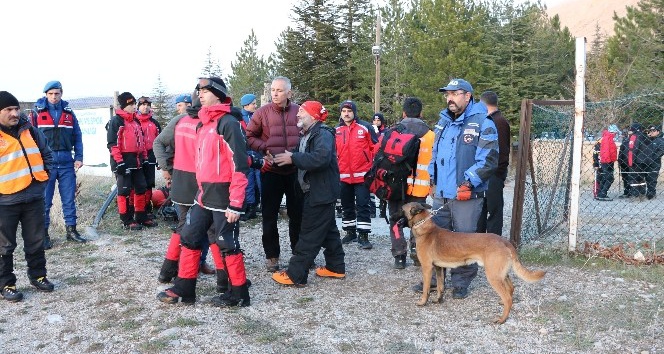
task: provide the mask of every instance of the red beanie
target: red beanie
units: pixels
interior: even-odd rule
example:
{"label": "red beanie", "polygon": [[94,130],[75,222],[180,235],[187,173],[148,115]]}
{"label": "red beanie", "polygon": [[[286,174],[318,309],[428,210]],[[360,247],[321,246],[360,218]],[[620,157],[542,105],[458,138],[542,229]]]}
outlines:
{"label": "red beanie", "polygon": [[305,101],[300,107],[313,117],[315,120],[323,122],[327,119],[328,113],[324,106],[320,102],[316,101]]}

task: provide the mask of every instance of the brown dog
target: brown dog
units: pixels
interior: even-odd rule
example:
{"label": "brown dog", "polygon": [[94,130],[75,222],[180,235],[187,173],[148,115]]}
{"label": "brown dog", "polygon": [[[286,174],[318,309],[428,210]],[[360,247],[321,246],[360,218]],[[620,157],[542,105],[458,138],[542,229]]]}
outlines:
{"label": "brown dog", "polygon": [[474,263],[484,267],[487,280],[500,297],[504,306],[502,317],[496,319],[494,323],[504,323],[510,312],[513,302],[512,298],[514,287],[508,273],[511,267],[518,277],[528,282],[535,282],[541,280],[545,274],[544,270],[531,271],[522,266],[518,258],[517,252],[511,243],[496,234],[476,233],[462,233],[454,232],[438,227],[431,219],[430,206],[414,202],[406,204],[402,208],[409,226],[416,237],[416,249],[418,258],[421,264],[423,280],[423,290],[421,299],[417,304],[424,307],[428,299],[432,272],[435,265],[437,282],[437,295],[435,302],[442,301],[443,287],[442,267],[453,268]]}

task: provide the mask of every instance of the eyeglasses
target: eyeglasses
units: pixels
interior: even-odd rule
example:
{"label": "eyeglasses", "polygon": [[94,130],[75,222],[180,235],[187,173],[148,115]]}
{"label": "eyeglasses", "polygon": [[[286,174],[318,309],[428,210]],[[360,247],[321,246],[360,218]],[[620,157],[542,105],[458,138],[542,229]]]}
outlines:
{"label": "eyeglasses", "polygon": [[207,78],[199,78],[198,85],[197,83],[196,89],[197,91],[203,89],[208,88],[212,88],[222,92],[225,96],[229,97],[226,87],[223,86]]}
{"label": "eyeglasses", "polygon": [[453,97],[457,97],[466,93],[466,91],[447,91],[442,94],[447,98]]}

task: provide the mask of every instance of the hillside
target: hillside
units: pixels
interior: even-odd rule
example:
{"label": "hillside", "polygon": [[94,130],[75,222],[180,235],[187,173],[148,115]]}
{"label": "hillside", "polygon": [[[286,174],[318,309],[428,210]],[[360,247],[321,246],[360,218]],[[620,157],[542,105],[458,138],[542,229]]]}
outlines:
{"label": "hillside", "polygon": [[638,0],[565,0],[560,3],[550,7],[547,11],[550,17],[558,13],[562,26],[567,26],[575,37],[585,36],[588,42],[592,41],[595,35],[595,30],[596,24],[599,24],[604,37],[612,35],[614,30],[614,25],[613,16],[614,12],[621,17],[625,15],[627,6],[637,6]]}

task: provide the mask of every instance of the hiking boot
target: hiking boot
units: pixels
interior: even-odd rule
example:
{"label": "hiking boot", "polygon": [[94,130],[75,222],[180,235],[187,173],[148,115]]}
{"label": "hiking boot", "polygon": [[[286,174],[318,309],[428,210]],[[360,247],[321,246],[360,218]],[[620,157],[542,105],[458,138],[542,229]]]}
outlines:
{"label": "hiking boot", "polygon": [[67,240],[76,242],[81,243],[85,243],[88,241],[80,235],[76,229],[76,225],[66,225],[66,238]]}
{"label": "hiking boot", "polygon": [[24,295],[20,292],[16,290],[16,286],[14,285],[7,285],[0,290],[0,293],[4,299],[10,302],[18,302],[22,300]]}
{"label": "hiking boot", "polygon": [[277,272],[279,269],[279,259],[278,257],[276,258],[268,258],[266,261],[266,268],[268,272]]}
{"label": "hiking boot", "polygon": [[43,248],[44,250],[48,250],[52,248],[53,245],[48,232],[48,228],[45,233],[45,235],[43,239]]}
{"label": "hiking boot", "polygon": [[215,269],[214,269],[207,264],[208,263],[203,263],[199,268],[199,273],[204,274],[211,275],[216,273]]}
{"label": "hiking boot", "polygon": [[47,276],[41,276],[43,277],[33,278],[35,279],[30,279],[30,283],[40,291],[45,292],[52,292],[54,289],[54,284],[51,283],[46,277]]}
{"label": "hiking boot", "polygon": [[149,228],[155,227],[159,225],[158,224],[156,221],[150,219],[146,219],[146,220],[141,222],[141,225],[146,227]]}
{"label": "hiking boot", "polygon": [[142,230],[143,228],[143,226],[135,221],[131,220],[133,221],[131,221],[124,223],[123,227],[125,230],[138,231]]}
{"label": "hiking boot", "polygon": [[395,259],[393,268],[396,269],[405,269],[406,265],[406,255],[398,255],[393,258]]}
{"label": "hiking boot", "polygon": [[193,298],[180,297],[179,295],[173,292],[171,288],[169,288],[162,292],[158,293],[157,298],[160,301],[169,304],[175,304],[179,301],[185,304],[195,304],[195,297]]}
{"label": "hiking boot", "polygon": [[325,267],[321,266],[316,268],[315,273],[317,276],[322,277],[336,278],[341,279],[345,278],[345,273],[338,273],[331,271]]}
{"label": "hiking boot", "polygon": [[178,268],[178,261],[174,260],[164,259],[160,272],[158,276],[158,281],[164,284],[169,283],[177,276]]}
{"label": "hiking boot", "polygon": [[217,297],[215,297],[211,300],[212,306],[219,307],[245,307],[250,306],[250,299],[248,291],[248,285],[246,282],[244,285],[238,286],[232,286],[229,292],[222,293]]}
{"label": "hiking boot", "polygon": [[359,245],[358,248],[363,249],[372,249],[373,245],[369,242],[368,237],[368,233],[366,232],[359,232],[358,237],[358,241]]}
{"label": "hiking boot", "polygon": [[273,280],[282,285],[298,287],[303,287],[306,285],[302,284],[298,284],[294,283],[286,273],[286,271],[281,271],[273,273],[272,278]]}
{"label": "hiking boot", "polygon": [[628,194],[624,194],[617,197],[620,199],[622,199],[631,198],[632,196]]}
{"label": "hiking boot", "polygon": [[348,229],[350,230],[346,230],[346,235],[341,239],[342,244],[348,244],[357,240],[358,237],[355,229]]}
{"label": "hiking boot", "polygon": [[453,299],[463,299],[467,297],[468,295],[468,288],[466,287],[455,287],[453,290],[452,295]]}

